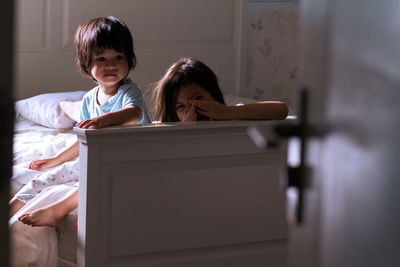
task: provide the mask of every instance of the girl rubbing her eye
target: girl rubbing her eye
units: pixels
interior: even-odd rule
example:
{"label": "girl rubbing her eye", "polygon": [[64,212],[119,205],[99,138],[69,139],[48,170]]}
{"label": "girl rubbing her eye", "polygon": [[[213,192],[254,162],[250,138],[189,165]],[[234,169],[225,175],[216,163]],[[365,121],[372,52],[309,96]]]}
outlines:
{"label": "girl rubbing her eye", "polygon": [[288,108],[285,103],[278,101],[266,101],[238,106],[229,106],[225,105],[224,99],[215,74],[210,68],[200,61],[194,58],[186,57],[171,65],[163,77],[157,84],[155,88],[156,101],[155,102],[155,110],[156,118],[161,122],[195,121],[198,120],[280,120],[285,118],[288,114]]}

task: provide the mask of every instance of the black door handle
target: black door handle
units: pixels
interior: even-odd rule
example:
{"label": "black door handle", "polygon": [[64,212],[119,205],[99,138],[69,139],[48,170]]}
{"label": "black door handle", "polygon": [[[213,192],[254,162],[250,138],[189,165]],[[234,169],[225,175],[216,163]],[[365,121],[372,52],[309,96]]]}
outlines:
{"label": "black door handle", "polygon": [[299,163],[295,166],[286,166],[286,174],[283,178],[285,187],[297,188],[297,198],[294,217],[299,225],[304,221],[304,190],[309,184],[308,178],[310,170],[306,165],[305,160],[308,137],[316,135],[316,132],[311,132],[311,127],[309,127],[307,119],[308,94],[306,89],[301,89],[300,96],[300,112],[296,123],[282,123],[274,127],[271,134],[271,129],[267,129],[264,131],[253,127],[248,130],[250,136],[259,148],[264,149],[271,148],[279,146],[279,139],[286,138],[296,137],[300,139],[300,148]]}

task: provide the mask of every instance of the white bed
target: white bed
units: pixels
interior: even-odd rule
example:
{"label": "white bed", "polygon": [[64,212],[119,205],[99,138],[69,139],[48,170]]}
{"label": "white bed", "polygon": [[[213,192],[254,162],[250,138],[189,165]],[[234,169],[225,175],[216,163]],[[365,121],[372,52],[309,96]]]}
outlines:
{"label": "white bed", "polygon": [[249,126],[261,125],[265,128],[277,123],[268,121],[230,121],[226,122],[199,122],[188,124],[175,123],[142,127],[119,127],[96,130],[75,129],[81,144],[80,149],[81,171],[80,176],[78,244],[78,266],[284,266],[287,236],[284,191],[280,186],[279,177],[286,159],[286,146],[264,151],[259,150],[246,132]]}
{"label": "white bed", "polygon": [[[284,266],[287,242],[287,230],[285,208],[285,191],[280,185],[280,175],[286,160],[286,145],[266,150],[258,149],[248,134],[248,128],[254,126],[272,128],[279,121],[239,121],[156,124],[145,126],[113,127],[97,130],[72,129],[67,130],[51,129],[20,119],[16,124],[14,159],[15,168],[25,165],[33,158],[44,153],[55,153],[75,140],[77,135],[80,142],[80,177],[79,208],[68,216],[56,230],[58,246],[58,262],[59,266],[226,266]],[[25,182],[15,178],[11,183],[14,191]],[[79,218],[76,230],[77,212]]]}

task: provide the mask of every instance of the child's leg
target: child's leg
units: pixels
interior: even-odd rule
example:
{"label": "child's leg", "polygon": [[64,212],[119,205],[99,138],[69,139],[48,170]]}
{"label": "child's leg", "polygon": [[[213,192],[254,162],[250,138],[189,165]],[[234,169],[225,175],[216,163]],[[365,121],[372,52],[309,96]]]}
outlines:
{"label": "child's leg", "polygon": [[79,160],[74,160],[74,161],[65,163],[52,169],[42,172],[38,174],[23,187],[14,197],[10,202],[10,218],[20,209],[23,207],[25,202],[29,201],[34,198],[44,190],[54,185],[65,184],[69,184],[73,182],[78,181],[79,173]]}
{"label": "child's leg", "polygon": [[10,202],[10,218],[18,211],[24,206],[24,204],[32,199],[44,190],[49,187],[55,184],[54,181],[59,181],[60,179],[56,180],[53,175],[49,172],[43,172],[35,176],[35,179],[30,180],[29,182],[20,189]]}
{"label": "child's leg", "polygon": [[25,205],[25,203],[19,200],[14,198],[14,199],[11,200],[9,204],[10,204],[10,215],[9,219],[10,218]]}
{"label": "child's leg", "polygon": [[73,210],[78,207],[78,187],[73,187],[67,195],[67,196],[60,200],[43,208],[24,214],[18,218],[20,221],[26,224],[34,226],[49,226],[53,227],[57,226],[66,215]]}

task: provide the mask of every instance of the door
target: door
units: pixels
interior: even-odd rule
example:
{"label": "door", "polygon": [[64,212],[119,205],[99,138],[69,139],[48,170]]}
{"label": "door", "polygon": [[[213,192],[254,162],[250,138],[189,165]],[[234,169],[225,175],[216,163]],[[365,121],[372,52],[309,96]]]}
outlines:
{"label": "door", "polygon": [[313,171],[309,176],[311,184],[305,192],[304,224],[292,226],[291,266],[399,266],[400,262],[399,244],[400,230],[400,144],[399,137],[400,123],[400,20],[400,1],[352,0],[303,0],[301,4],[301,25],[303,34],[300,52],[302,65],[300,75],[302,82],[309,92],[309,124],[327,132],[324,136],[309,138],[306,161]]}
{"label": "door", "polygon": [[12,156],[13,117],[12,83],[13,64],[12,66],[13,54],[13,5],[14,1],[3,1],[0,11],[0,25],[2,25],[2,40],[0,43],[0,55],[1,59],[0,70],[0,113],[2,117],[2,122],[0,128],[0,199],[0,266],[9,266],[8,221],[9,182],[11,176]]}

